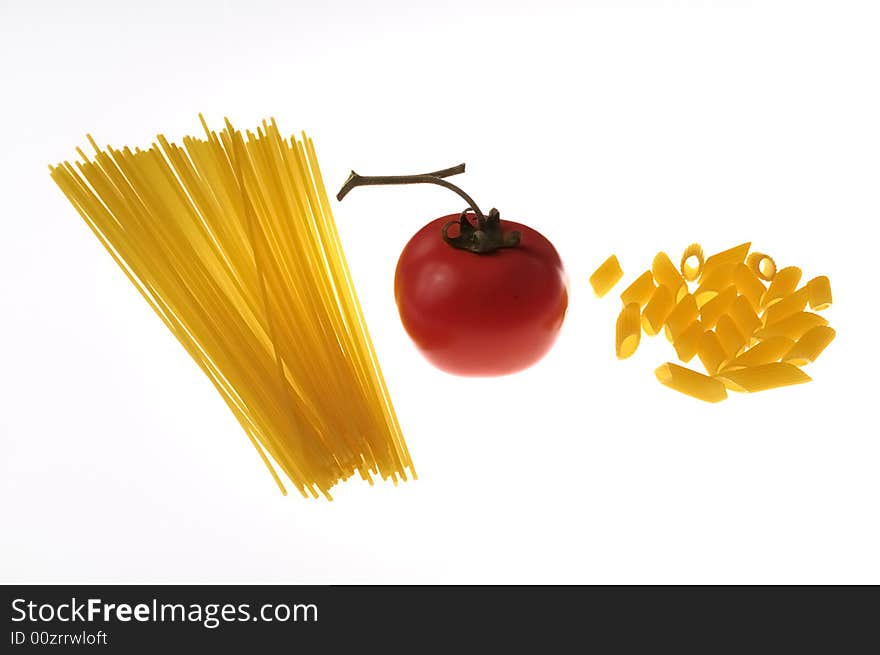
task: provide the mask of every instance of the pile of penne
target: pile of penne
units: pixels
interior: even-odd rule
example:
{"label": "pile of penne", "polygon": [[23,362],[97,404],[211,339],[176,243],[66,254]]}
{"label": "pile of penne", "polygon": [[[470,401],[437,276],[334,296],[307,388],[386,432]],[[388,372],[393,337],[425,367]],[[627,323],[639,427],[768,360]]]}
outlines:
{"label": "pile of penne", "polygon": [[[751,243],[745,243],[705,258],[700,244],[693,244],[685,249],[678,268],[663,251],[657,254],[650,269],[642,274],[620,294],[623,306],[616,325],[616,349],[618,358],[630,357],[638,347],[642,334],[655,335],[662,331],[673,346],[680,361],[687,363],[696,357],[702,362],[706,374],[669,362],[656,369],[657,379],[666,386],[704,401],[717,402],[727,397],[727,391],[751,392],[806,382],[812,379],[800,368],[815,360],[836,335],[826,319],[814,312],[826,309],[832,302],[830,283],[826,276],[817,276],[798,288],[803,274],[798,267],[790,266],[777,270],[772,258],[762,253],[750,252]],[[604,296],[624,276],[616,257],[612,255],[590,276],[590,283],[598,297]]]}

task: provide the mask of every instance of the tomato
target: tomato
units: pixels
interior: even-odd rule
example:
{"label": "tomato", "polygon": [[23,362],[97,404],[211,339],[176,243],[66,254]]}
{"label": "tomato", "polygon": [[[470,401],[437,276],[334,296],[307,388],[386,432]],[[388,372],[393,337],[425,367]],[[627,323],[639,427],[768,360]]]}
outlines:
{"label": "tomato", "polygon": [[403,250],[396,269],[394,289],[401,320],[406,330],[424,356],[437,367],[450,373],[468,376],[494,376],[512,373],[530,366],[542,358],[555,342],[566,312],[568,300],[566,276],[559,255],[551,243],[537,231],[519,223],[503,220],[501,224],[505,232],[519,231],[519,245],[480,254],[452,247],[440,236],[443,226],[460,218],[455,214],[431,221],[414,235]]}
{"label": "tomato", "polygon": [[469,195],[445,179],[464,172],[465,164],[421,175],[363,176],[353,170],[336,197],[340,201],[353,189],[360,186],[430,183],[448,188],[466,201],[470,209],[431,221],[413,236],[400,255],[395,275],[394,289],[401,320],[407,332],[427,359],[441,370],[464,376],[493,376],[509,374],[529,367],[543,357],[555,342],[566,312],[568,301],[566,276],[558,252],[544,236],[527,226],[500,218],[500,213],[494,207],[486,216]]}

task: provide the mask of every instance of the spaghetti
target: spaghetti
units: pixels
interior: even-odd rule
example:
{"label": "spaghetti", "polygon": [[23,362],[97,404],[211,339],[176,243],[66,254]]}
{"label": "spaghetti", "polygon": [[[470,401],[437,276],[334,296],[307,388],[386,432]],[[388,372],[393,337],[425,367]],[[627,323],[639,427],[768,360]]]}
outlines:
{"label": "spaghetti", "polygon": [[211,131],[202,117],[205,138],[184,137],[182,147],[160,135],[148,150],[101,148],[89,137],[96,153],[90,158],[78,149],[82,161],[50,166],[51,176],[126,275],[217,388],[283,492],[287,493],[276,466],[305,497],[328,497],[334,484],[357,474],[372,485],[375,476],[396,481],[416,476],[351,279],[311,139],[282,138],[274,119],[243,135],[227,121],[222,132]]}

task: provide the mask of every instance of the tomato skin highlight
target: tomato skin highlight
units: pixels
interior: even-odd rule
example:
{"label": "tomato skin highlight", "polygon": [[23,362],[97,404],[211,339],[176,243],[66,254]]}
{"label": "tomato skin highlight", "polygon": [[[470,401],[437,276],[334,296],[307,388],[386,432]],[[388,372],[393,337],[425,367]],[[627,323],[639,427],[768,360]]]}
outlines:
{"label": "tomato skin highlight", "polygon": [[465,376],[499,376],[522,370],[539,361],[553,345],[563,322],[568,303],[567,280],[560,257],[551,243],[537,231],[515,222],[502,220],[504,231],[521,231],[519,246],[480,255],[451,247],[440,238],[442,225],[459,218],[454,214],[431,221],[414,235],[402,251],[395,274],[395,296],[403,326],[422,354],[435,366],[449,373]]}

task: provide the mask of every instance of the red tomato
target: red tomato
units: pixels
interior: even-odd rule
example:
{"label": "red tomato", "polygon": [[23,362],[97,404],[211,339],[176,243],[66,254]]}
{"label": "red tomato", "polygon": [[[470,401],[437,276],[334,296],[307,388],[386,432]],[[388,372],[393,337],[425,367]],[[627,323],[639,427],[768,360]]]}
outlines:
{"label": "red tomato", "polygon": [[524,225],[506,220],[501,221],[505,232],[517,230],[521,233],[519,246],[479,254],[451,247],[441,237],[442,226],[459,218],[458,213],[431,221],[412,237],[400,256],[395,275],[395,296],[404,327],[424,356],[437,367],[450,373],[467,376],[496,376],[516,372],[537,362],[553,345],[564,318],[568,301],[566,276],[559,256],[552,244],[540,233]]}

